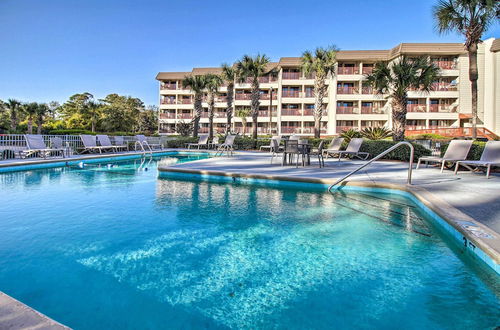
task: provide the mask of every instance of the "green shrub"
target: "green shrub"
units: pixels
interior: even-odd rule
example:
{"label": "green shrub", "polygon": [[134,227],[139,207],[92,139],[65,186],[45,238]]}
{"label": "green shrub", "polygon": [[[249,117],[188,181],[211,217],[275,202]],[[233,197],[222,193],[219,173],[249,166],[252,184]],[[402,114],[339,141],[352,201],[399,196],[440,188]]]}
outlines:
{"label": "green shrub", "polygon": [[365,138],[371,140],[382,140],[392,136],[392,132],[388,129],[384,127],[367,127],[361,131],[361,135]]}
{"label": "green shrub", "polygon": [[408,136],[407,139],[412,140],[448,140],[451,138],[437,134],[425,133],[427,134],[423,134]]}
{"label": "green shrub", "polygon": [[[399,142],[394,141],[384,140],[365,140],[362,145],[360,149],[361,152],[366,152],[370,153],[370,157],[372,158],[378,155],[398,143]],[[409,148],[402,146],[383,157],[383,159],[409,161],[410,156],[410,152]],[[427,156],[431,156],[431,151],[423,146],[415,143],[411,143],[414,147],[414,161],[418,160],[419,157]]]}
{"label": "green shrub", "polygon": [[92,134],[90,135],[97,134],[88,130],[78,129],[62,129],[60,130],[52,130],[47,133],[50,135],[71,135],[88,134]]}
{"label": "green shrub", "polygon": [[347,143],[349,143],[352,138],[361,138],[362,136],[360,132],[356,130],[352,129],[348,129],[350,130],[343,131],[340,135],[340,137],[344,138],[344,142]]}
{"label": "green shrub", "polygon": [[[484,142],[475,141],[472,145],[467,157],[468,160],[479,160],[481,156],[485,146],[486,142]],[[446,151],[448,147],[449,143],[443,143],[441,146],[441,156],[443,156]]]}
{"label": "green shrub", "polygon": [[255,140],[249,137],[245,137],[239,136],[235,138],[235,149],[242,150],[251,150],[256,149],[256,150],[260,149],[261,146],[266,146],[270,145],[270,139],[259,139]]}
{"label": "green shrub", "polygon": [[179,136],[174,139],[168,140],[166,144],[168,148],[184,148],[186,143],[194,143],[198,142],[198,139],[200,138],[190,137]]}

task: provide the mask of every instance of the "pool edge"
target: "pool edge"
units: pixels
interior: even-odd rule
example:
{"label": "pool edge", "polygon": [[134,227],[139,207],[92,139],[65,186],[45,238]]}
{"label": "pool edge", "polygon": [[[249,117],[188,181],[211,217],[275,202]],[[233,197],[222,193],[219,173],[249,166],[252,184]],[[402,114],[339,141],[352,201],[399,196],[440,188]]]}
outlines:
{"label": "pool edge", "polygon": [[[390,183],[380,183],[364,181],[345,181],[339,189],[361,190],[366,189],[380,189],[391,193],[395,192],[409,197],[422,207],[423,211],[435,221],[446,231],[459,241],[475,256],[481,260],[498,275],[500,275],[500,239],[496,232],[431,193],[424,188]],[[195,175],[202,179],[228,182],[252,184],[262,183],[267,184],[274,182],[278,184],[285,183],[289,186],[301,186],[313,184],[326,188],[336,180],[332,179],[325,179],[310,177],[301,177],[259,174],[236,173],[212,170],[203,170],[160,166],[158,169],[160,177],[166,173],[191,176]],[[476,236],[474,232],[491,236],[491,238],[484,238]]]}

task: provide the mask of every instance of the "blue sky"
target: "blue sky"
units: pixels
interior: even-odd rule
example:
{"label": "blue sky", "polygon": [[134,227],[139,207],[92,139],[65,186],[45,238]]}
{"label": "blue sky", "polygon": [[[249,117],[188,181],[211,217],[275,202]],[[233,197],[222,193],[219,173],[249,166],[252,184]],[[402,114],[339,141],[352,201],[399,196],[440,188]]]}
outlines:
{"label": "blue sky", "polygon": [[[341,49],[388,49],[401,42],[462,42],[461,36],[455,35],[440,36],[434,31],[431,9],[437,0],[401,1],[379,1],[359,0],[343,1],[323,0],[295,1],[241,1],[97,0],[0,0],[0,99],[15,98],[25,101],[47,102],[53,100],[63,102],[74,93],[89,92],[100,98],[110,93],[118,93],[141,98],[147,104],[158,104],[158,84],[154,79],[158,71],[190,71],[193,66],[217,66],[224,62],[233,62],[244,54],[264,53],[276,60],[283,56],[300,56],[304,50],[334,44]],[[488,31],[485,37],[500,36],[498,25]]]}

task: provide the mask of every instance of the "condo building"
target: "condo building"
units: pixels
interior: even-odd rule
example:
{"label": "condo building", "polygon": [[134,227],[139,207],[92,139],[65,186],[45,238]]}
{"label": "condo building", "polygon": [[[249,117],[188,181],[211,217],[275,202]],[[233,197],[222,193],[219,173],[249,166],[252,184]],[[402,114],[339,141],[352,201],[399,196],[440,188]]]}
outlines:
{"label": "condo building", "polygon": [[[321,135],[335,135],[349,129],[361,130],[366,127],[391,127],[391,105],[387,95],[378,95],[366,83],[366,75],[372,72],[375,63],[379,61],[393,61],[404,54],[409,57],[426,56],[441,69],[441,76],[428,93],[415,90],[408,92],[407,136],[429,132],[451,135],[470,135],[471,117],[471,86],[468,76],[469,59],[463,45],[459,43],[403,43],[389,50],[368,50],[338,51],[336,72],[326,80],[328,91],[324,100],[325,106],[321,123]],[[258,123],[258,134],[312,135],[314,126],[314,76],[305,76],[300,69],[301,57],[283,57],[277,62],[269,63],[269,70],[274,69],[274,74],[259,78],[260,84],[260,105]],[[479,80],[478,85],[478,137],[490,137],[494,134],[500,135],[500,39],[491,38],[480,44],[478,55]],[[176,126],[180,121],[189,122],[193,117],[193,93],[181,84],[185,76],[211,73],[220,74],[221,68],[195,68],[190,72],[159,72],[156,78],[159,82],[159,129],[161,134],[176,134]],[[250,117],[245,120],[236,115],[239,109],[250,109],[251,85],[247,82],[235,84],[233,127],[232,132],[249,133],[252,129],[252,121]],[[214,131],[221,133],[226,131],[227,86],[222,86],[215,102]],[[204,110],[200,122],[200,132],[208,132],[208,105],[204,100],[203,105]]]}

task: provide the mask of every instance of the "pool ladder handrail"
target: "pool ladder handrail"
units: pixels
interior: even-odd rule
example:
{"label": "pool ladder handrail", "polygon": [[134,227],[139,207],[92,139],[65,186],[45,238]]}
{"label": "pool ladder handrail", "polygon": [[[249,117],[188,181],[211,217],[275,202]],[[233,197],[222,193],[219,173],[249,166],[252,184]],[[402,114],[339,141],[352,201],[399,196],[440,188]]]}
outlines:
{"label": "pool ladder handrail", "polygon": [[[152,155],[153,153],[153,151],[150,145],[146,141],[140,142],[142,141],[136,141],[135,144],[134,149],[137,150],[137,146],[139,145],[142,150],[144,156],[148,153]],[[148,147],[149,151],[146,150],[144,146],[144,144]]]}
{"label": "pool ladder handrail", "polygon": [[407,184],[411,186],[412,177],[412,173],[414,154],[414,147],[411,143],[404,141],[398,143],[390,148],[386,150],[358,168],[352,171],[328,187],[328,192],[332,193],[332,188],[339,184],[352,175],[356,173],[362,169],[366,167],[375,161],[381,158],[392,151],[404,145],[408,146],[410,149],[410,157],[408,169]]}

